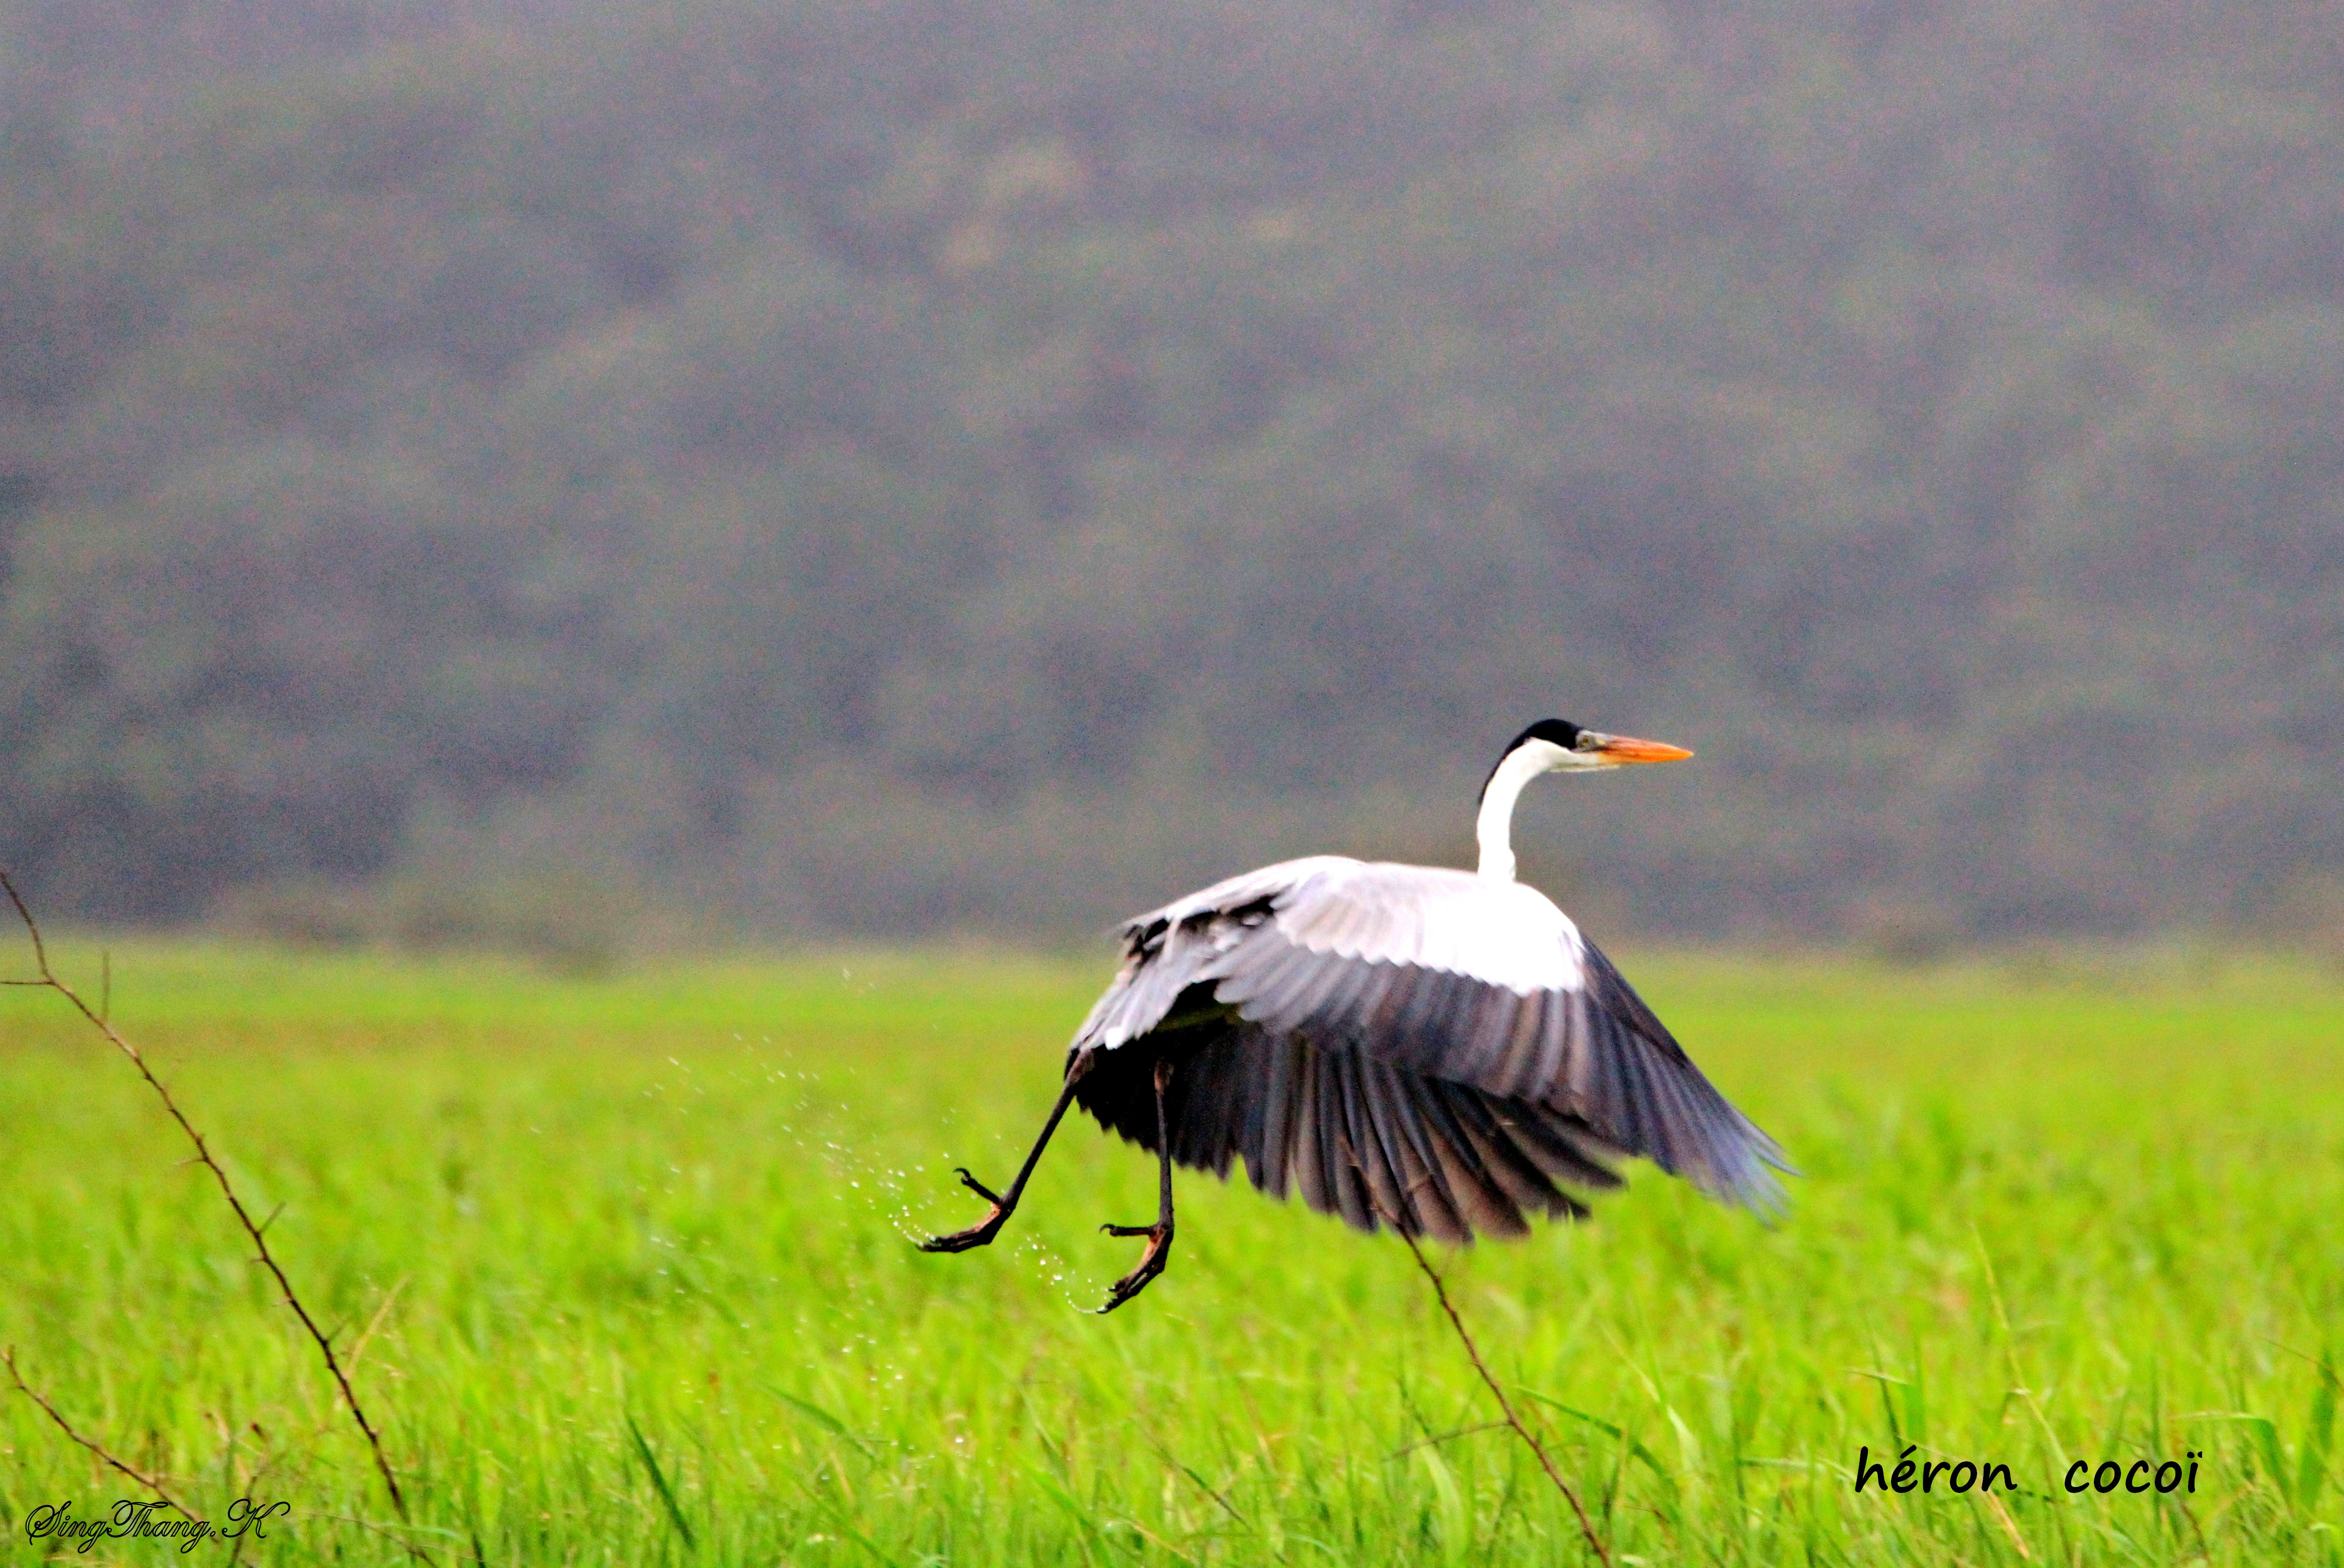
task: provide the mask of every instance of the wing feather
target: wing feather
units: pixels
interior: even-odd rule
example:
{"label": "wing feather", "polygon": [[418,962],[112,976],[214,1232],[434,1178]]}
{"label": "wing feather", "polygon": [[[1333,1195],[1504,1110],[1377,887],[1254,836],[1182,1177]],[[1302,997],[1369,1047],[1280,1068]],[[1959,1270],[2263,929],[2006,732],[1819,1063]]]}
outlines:
{"label": "wing feather", "polygon": [[1361,1063],[1354,1052],[1321,1052],[1320,1059],[1332,1112],[1322,1119],[1332,1134],[1325,1152],[1341,1212],[1348,1222],[1371,1233],[1377,1229],[1377,1208],[1362,1160],[1373,1148],[1357,1080]]}
{"label": "wing feather", "polygon": [[1594,1138],[1582,1123],[1543,1108],[1533,1108],[1518,1101],[1501,1102],[1505,1131],[1541,1173],[1575,1185],[1609,1190],[1624,1185],[1622,1178],[1603,1159],[1614,1153],[1612,1147]]}
{"label": "wing feather", "polygon": [[1257,1049],[1264,1057],[1264,1083],[1250,1098],[1258,1119],[1256,1135],[1244,1154],[1248,1173],[1257,1189],[1282,1200],[1288,1193],[1288,1148],[1293,1136],[1296,1068],[1294,1058],[1301,1047],[1289,1037],[1264,1036]]}
{"label": "wing feather", "polygon": [[1326,1109],[1322,1089],[1319,1054],[1304,1045],[1297,1050],[1295,1064],[1297,1081],[1295,1088],[1296,1121],[1288,1153],[1298,1191],[1308,1207],[1323,1213],[1340,1212],[1325,1154],[1330,1143],[1321,1124]]}
{"label": "wing feather", "polygon": [[1393,1128],[1399,1140],[1405,1187],[1424,1229],[1438,1239],[1452,1244],[1469,1244],[1474,1233],[1450,1186],[1440,1156],[1432,1144],[1411,1086],[1420,1080],[1397,1069],[1384,1067],[1379,1071],[1384,1103],[1390,1107]]}
{"label": "wing feather", "polygon": [[[1537,1158],[1516,1135],[1524,1124],[1519,1103],[1492,1102],[1479,1092],[1458,1085],[1441,1085],[1442,1098],[1492,1177],[1521,1209],[1555,1216],[1579,1217],[1586,1210],[1554,1186],[1546,1167],[1568,1162]],[[1618,1185],[1617,1179],[1605,1172],[1606,1181],[1598,1185]]]}
{"label": "wing feather", "polygon": [[1470,1243],[1475,1229],[1470,1217],[1471,1188],[1466,1179],[1451,1183],[1450,1173],[1454,1159],[1444,1159],[1440,1146],[1425,1119],[1420,1087],[1422,1080],[1399,1069],[1378,1066],[1379,1104],[1389,1108],[1389,1125],[1400,1143],[1406,1188],[1427,1230],[1443,1241],[1460,1245]]}
{"label": "wing feather", "polygon": [[1477,1232],[1509,1238],[1525,1235],[1529,1228],[1515,1200],[1446,1103],[1450,1087],[1433,1080],[1403,1079],[1412,1100],[1423,1145],[1438,1166],[1446,1191],[1468,1235]]}
{"label": "wing feather", "polygon": [[1430,1229],[1417,1201],[1420,1198],[1409,1173],[1401,1137],[1381,1081],[1386,1070],[1373,1061],[1349,1056],[1358,1129],[1356,1163],[1366,1181],[1372,1214],[1386,1223],[1413,1235]]}
{"label": "wing feather", "polygon": [[1490,1085],[1529,1080],[1528,1064],[1534,1061],[1550,1009],[1561,1004],[1563,998],[1541,991],[1515,1000],[1510,1026],[1487,1056],[1474,1055],[1460,1059],[1458,1077],[1461,1081]]}
{"label": "wing feather", "polygon": [[1463,1240],[1454,1209],[1428,1151],[1420,1145],[1416,1111],[1405,1085],[1414,1077],[1387,1064],[1365,1058],[1363,1065],[1369,1106],[1407,1209],[1428,1232],[1446,1240]]}

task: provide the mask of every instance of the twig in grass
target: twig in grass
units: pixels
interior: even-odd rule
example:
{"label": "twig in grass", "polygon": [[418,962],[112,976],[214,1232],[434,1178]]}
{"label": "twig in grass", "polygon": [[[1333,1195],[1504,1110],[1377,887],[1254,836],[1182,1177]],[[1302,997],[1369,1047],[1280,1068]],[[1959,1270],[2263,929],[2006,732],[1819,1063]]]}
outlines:
{"label": "twig in grass", "polygon": [[1611,1556],[1593,1528],[1581,1499],[1562,1477],[1547,1452],[1519,1417],[1497,1379],[1490,1372],[1446,1290],[1442,1276],[1433,1269],[1411,1230],[1389,1211],[1367,1184],[1355,1150],[1346,1136],[1342,1140],[1343,1150],[1361,1178],[1361,1184],[1377,1213],[1407,1245],[1474,1367],[1498,1404],[1503,1422],[1531,1450],[1555,1488],[1571,1506],[1588,1546],[1604,1568],[1612,1568]]}
{"label": "twig in grass", "polygon": [[1580,1498],[1561,1476],[1550,1455],[1519,1417],[1498,1380],[1490,1372],[1446,1290],[1442,1276],[1432,1266],[1414,1236],[1394,1221],[1393,1227],[1409,1249],[1420,1270],[1430,1283],[1436,1298],[1482,1381],[1488,1387],[1500,1411],[1504,1423],[1532,1451],[1552,1484],[1572,1509],[1587,1545],[1604,1568],[1612,1568],[1611,1556],[1594,1529]]}
{"label": "twig in grass", "polygon": [[1388,1455],[1388,1461],[1396,1461],[1419,1449],[1434,1446],[1460,1438],[1485,1431],[1505,1428],[1507,1424],[1504,1421],[1493,1421],[1460,1428],[1445,1432],[1427,1437],[1403,1445]]}
{"label": "twig in grass", "polygon": [[18,1368],[13,1345],[0,1353],[0,1363],[4,1361],[17,1390],[41,1408],[64,1434],[115,1470],[154,1494],[167,1506],[191,1521],[195,1517],[158,1482],[111,1453],[100,1444],[78,1431],[49,1400],[28,1385]]}
{"label": "twig in grass", "polygon": [[1247,1524],[1245,1518],[1222,1492],[1210,1484],[1192,1467],[1178,1459],[1159,1434],[1151,1431],[1146,1435],[1165,1464],[1178,1471],[1189,1479],[1240,1525]]}
{"label": "twig in grass", "polygon": [[[434,1527],[411,1525],[390,1526],[345,1514],[327,1513],[319,1516],[339,1522],[352,1525],[387,1538],[405,1550],[414,1558],[438,1568],[438,1560],[426,1550],[399,1533],[400,1530],[430,1529],[435,1533],[453,1535],[453,1532]],[[478,1560],[477,1537],[475,1533],[476,1561]]]}
{"label": "twig in grass", "polygon": [[[29,933],[37,975],[31,980],[8,980],[0,984],[50,989],[61,996],[132,1063],[193,1146],[196,1160],[210,1171],[236,1219],[256,1247],[258,1259],[278,1283],[284,1300],[313,1340],[369,1448],[392,1504],[403,1521],[409,1517],[407,1506],[377,1431],[368,1419],[328,1336],[319,1330],[266,1240],[263,1227],[256,1225],[225,1170],[212,1154],[203,1135],[195,1128],[139,1051],[113,1027],[104,1011],[96,1010],[52,969],[38,923],[6,872],[0,870],[0,888]],[[106,1002],[110,1005],[110,962],[106,967]]]}

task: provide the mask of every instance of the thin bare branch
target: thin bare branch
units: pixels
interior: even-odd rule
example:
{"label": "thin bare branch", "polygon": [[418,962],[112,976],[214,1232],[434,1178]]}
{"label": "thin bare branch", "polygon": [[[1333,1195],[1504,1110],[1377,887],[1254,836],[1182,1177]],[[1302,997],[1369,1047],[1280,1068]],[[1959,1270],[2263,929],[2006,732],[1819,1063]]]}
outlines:
{"label": "thin bare branch", "polygon": [[[1432,1267],[1414,1235],[1369,1190],[1369,1200],[1379,1216],[1407,1245],[1476,1371],[1496,1401],[1503,1420],[1496,1424],[1509,1428],[1531,1450],[1552,1484],[1572,1509],[1587,1545],[1604,1568],[1612,1568],[1611,1557],[1574,1490],[1566,1482],[1542,1445],[1521,1421],[1497,1379],[1490,1372],[1446,1290],[1442,1276]],[[1358,1160],[1346,1138],[1342,1142],[1356,1168]],[[1417,1443],[1399,1451],[1395,1458],[1426,1443]],[[1439,1442],[1446,1438],[1432,1438],[1427,1442]],[[1447,1437],[1463,1435],[1454,1431]]]}
{"label": "thin bare branch", "polygon": [[197,1518],[157,1482],[121,1460],[96,1442],[78,1431],[49,1400],[28,1385],[17,1366],[14,1346],[0,1352],[0,1363],[5,1363],[17,1390],[42,1409],[63,1433],[116,1471],[153,1493],[163,1503],[187,1519]]}
{"label": "thin bare branch", "polygon": [[1178,1459],[1160,1435],[1150,1430],[1147,1434],[1147,1440],[1167,1466],[1177,1470],[1186,1476],[1241,1525],[1246,1523],[1245,1517],[1220,1490],[1215,1488],[1192,1467]]}
{"label": "thin bare branch", "polygon": [[37,976],[28,984],[54,990],[131,1062],[192,1145],[196,1160],[210,1171],[234,1216],[257,1249],[258,1259],[275,1280],[286,1302],[312,1340],[369,1447],[390,1500],[402,1521],[409,1516],[402,1493],[375,1428],[368,1419],[329,1339],[317,1325],[219,1162],[214,1158],[203,1135],[196,1128],[140,1053],[52,968],[38,923],[5,871],[0,869],[0,887],[29,933]]}
{"label": "thin bare branch", "polygon": [[1407,1245],[1482,1381],[1488,1387],[1500,1411],[1502,1421],[1532,1452],[1555,1488],[1571,1506],[1588,1546],[1604,1568],[1612,1568],[1612,1559],[1575,1491],[1566,1482],[1542,1445],[1522,1422],[1498,1381],[1490,1372],[1446,1290],[1442,1276],[1430,1265],[1414,1234],[1387,1209],[1366,1180],[1365,1172],[1347,1135],[1339,1138],[1345,1154],[1360,1179],[1360,1185],[1376,1212]]}
{"label": "thin bare branch", "polygon": [[1587,1544],[1604,1568],[1612,1568],[1610,1553],[1595,1532],[1579,1496],[1563,1478],[1542,1445],[1520,1419],[1499,1381],[1490,1371],[1447,1291],[1442,1277],[1431,1265],[1412,1233],[1394,1224],[1429,1282],[1473,1365],[1498,1404],[1504,1421],[1533,1452],[1551,1482],[1571,1507]]}
{"label": "thin bare branch", "polygon": [[35,920],[15,887],[4,870],[0,870],[0,886],[28,931],[34,951],[38,978],[31,981],[11,982],[15,984],[37,985],[54,985],[54,980],[47,960],[45,944]]}
{"label": "thin bare branch", "polygon": [[438,1560],[430,1553],[399,1533],[399,1528],[429,1528],[409,1525],[397,1528],[348,1515],[328,1513],[321,1516],[337,1522],[353,1525],[385,1537],[401,1547],[416,1559],[438,1568]]}
{"label": "thin bare branch", "polygon": [[1395,1461],[1419,1449],[1435,1446],[1457,1439],[1490,1431],[1507,1429],[1507,1423],[1502,1421],[1492,1421],[1460,1428],[1445,1432],[1427,1437],[1403,1445],[1388,1455],[1388,1460]]}

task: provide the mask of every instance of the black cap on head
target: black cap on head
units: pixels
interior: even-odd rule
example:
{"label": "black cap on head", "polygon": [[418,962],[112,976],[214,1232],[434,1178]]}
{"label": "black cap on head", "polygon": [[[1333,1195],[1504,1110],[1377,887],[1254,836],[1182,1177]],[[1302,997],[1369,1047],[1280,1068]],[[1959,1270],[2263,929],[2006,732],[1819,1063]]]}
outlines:
{"label": "black cap on head", "polygon": [[1510,743],[1501,755],[1509,754],[1531,739],[1545,740],[1566,750],[1573,749],[1581,732],[1581,727],[1563,720],[1549,718],[1541,720],[1529,726]]}
{"label": "black cap on head", "polygon": [[1563,720],[1549,718],[1541,720],[1529,726],[1506,745],[1484,779],[1481,793],[1485,795],[1490,781],[1506,758],[1530,741],[1543,740],[1566,750],[1573,750],[1582,731],[1581,727]]}

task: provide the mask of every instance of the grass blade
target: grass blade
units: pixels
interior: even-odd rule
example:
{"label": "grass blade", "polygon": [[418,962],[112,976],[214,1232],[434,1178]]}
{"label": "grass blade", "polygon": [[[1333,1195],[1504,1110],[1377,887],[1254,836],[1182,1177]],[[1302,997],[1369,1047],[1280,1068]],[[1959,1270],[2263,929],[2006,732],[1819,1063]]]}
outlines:
{"label": "grass blade", "polygon": [[630,1414],[623,1418],[638,1454],[646,1469],[673,1527],[682,1537],[688,1550],[696,1552],[696,1538],[640,1428]]}
{"label": "grass blade", "polygon": [[867,1458],[872,1457],[873,1446],[870,1441],[854,1431],[839,1417],[815,1403],[784,1391],[770,1381],[760,1380],[761,1385],[770,1393],[812,1421],[823,1429],[852,1444]]}
{"label": "grass blade", "polygon": [[2338,1378],[2331,1358],[2324,1355],[2319,1366],[2320,1381],[2313,1398],[2309,1425],[2299,1460],[2299,1473],[2296,1489],[2299,1506],[2308,1514],[2314,1508],[2325,1482],[2338,1400]]}

